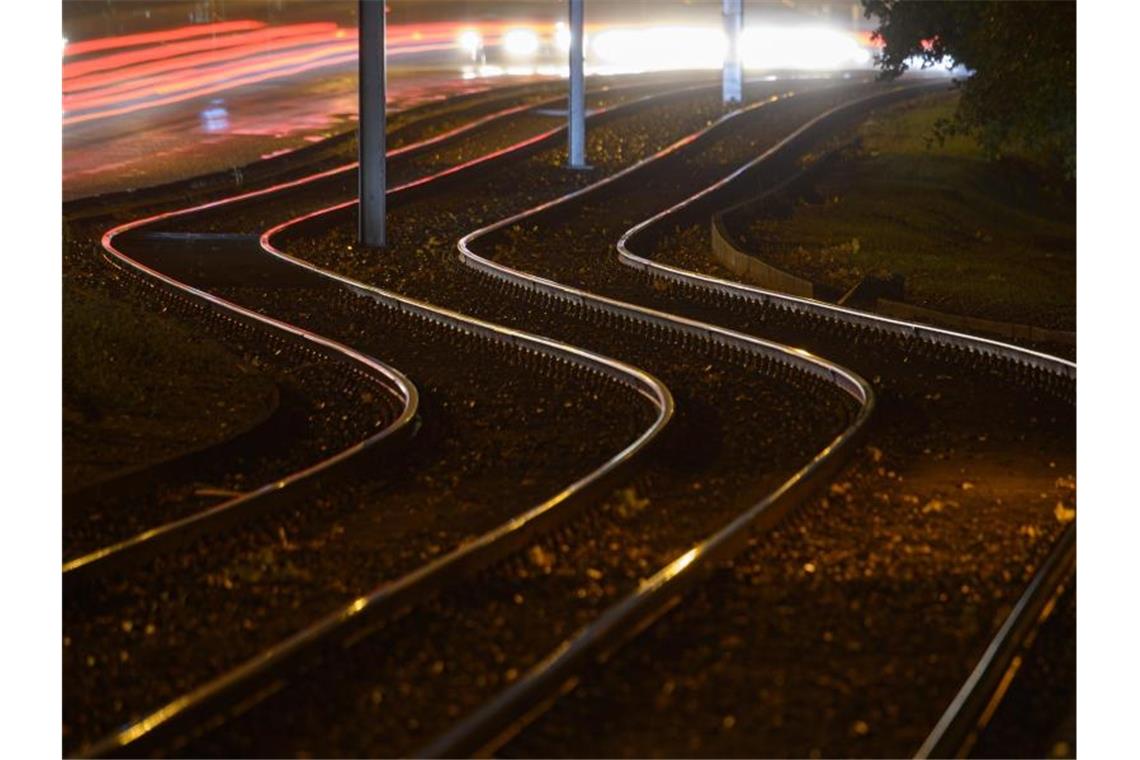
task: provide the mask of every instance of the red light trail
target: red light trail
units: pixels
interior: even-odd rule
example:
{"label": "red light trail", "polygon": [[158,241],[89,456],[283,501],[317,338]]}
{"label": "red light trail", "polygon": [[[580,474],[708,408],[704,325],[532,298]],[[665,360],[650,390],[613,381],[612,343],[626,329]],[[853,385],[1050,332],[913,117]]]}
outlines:
{"label": "red light trail", "polygon": [[70,43],[66,46],[64,56],[71,57],[99,51],[149,44],[154,44],[201,36],[251,30],[264,27],[265,23],[251,20],[236,21],[190,26],[154,32],[106,37]]}
{"label": "red light trail", "polygon": [[264,29],[253,32],[215,36],[171,44],[163,44],[138,50],[96,57],[63,66],[63,78],[65,82],[99,71],[122,69],[140,63],[156,60],[176,60],[180,56],[203,51],[213,51],[225,48],[254,49],[261,43],[277,37],[336,30],[335,23],[318,23],[300,24]]}
{"label": "red light trail", "polygon": [[[257,21],[236,21],[96,39],[67,44],[64,59],[90,53],[107,52],[63,65],[64,126],[165,105],[279,77],[350,63],[355,59],[357,30],[325,21],[269,27]],[[500,23],[468,25],[449,22],[390,26],[387,38],[388,56],[462,49],[456,39],[462,30],[476,30],[485,46],[497,44],[506,29],[519,25]]]}
{"label": "red light trail", "polygon": [[[350,35],[347,30],[335,30],[331,31],[288,37],[259,45],[254,49],[227,49],[217,52],[202,53],[132,67],[122,72],[108,72],[83,78],[64,85],[64,108],[68,112],[99,105],[101,101],[111,102],[109,96],[130,93],[137,97],[155,93],[171,91],[178,83],[210,71],[212,65],[236,60],[234,67],[255,57],[269,67],[277,57],[266,55],[278,51],[350,40],[355,46],[355,31]],[[229,67],[213,69],[220,75],[229,76]]]}

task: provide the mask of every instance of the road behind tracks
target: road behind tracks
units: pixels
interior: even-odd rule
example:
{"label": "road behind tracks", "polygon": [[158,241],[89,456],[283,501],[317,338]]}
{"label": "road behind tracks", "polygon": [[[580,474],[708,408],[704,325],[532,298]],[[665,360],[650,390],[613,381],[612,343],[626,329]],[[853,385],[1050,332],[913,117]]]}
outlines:
{"label": "road behind tracks", "polygon": [[[747,355],[660,329],[656,331],[470,277],[454,260],[452,241],[479,222],[555,195],[583,181],[559,167],[561,148],[516,161],[499,161],[485,173],[467,175],[463,188],[422,199],[390,198],[390,250],[380,259],[330,244],[326,261],[367,263],[396,290],[480,313],[628,360],[658,374],[673,389],[679,411],[669,437],[645,473],[618,490],[598,512],[532,547],[525,555],[489,571],[482,579],[413,612],[235,720],[180,749],[193,754],[223,755],[336,754],[407,754],[519,676],[540,657],[706,533],[761,498],[812,457],[851,420],[853,403],[828,383]],[[617,166],[635,159],[719,116],[719,94],[712,92],[693,101],[651,106],[614,119],[614,128],[594,132]],[[290,252],[315,255],[302,243],[283,236],[280,245]],[[350,210],[330,219],[346,231],[352,223]],[[629,130],[634,118],[640,131]]]}
{"label": "road behind tracks", "polygon": [[[158,559],[142,573],[100,582],[65,600],[65,743],[74,749],[125,720],[178,695],[375,586],[419,566],[556,493],[641,436],[655,414],[637,389],[576,366],[504,343],[480,339],[355,297],[329,283],[277,264],[241,238],[205,238],[158,234],[145,227],[119,236],[115,244],[141,262],[215,294],[246,295],[253,309],[281,301],[276,317],[319,334],[334,335],[375,356],[413,368],[420,388],[423,428],[407,455],[406,470],[339,482],[295,509]],[[265,286],[226,289],[235,282],[261,281]]]}
{"label": "road behind tracks", "polygon": [[[243,192],[333,169],[355,161],[357,153],[356,133],[355,129],[311,145],[229,170],[198,176],[150,187],[113,192],[66,202],[63,215],[72,223],[105,217],[109,213],[125,214],[134,210],[157,212],[156,199],[169,198],[166,208],[183,207],[189,202],[226,193]],[[389,114],[387,144],[389,150],[403,149],[414,143],[434,138],[492,116],[497,112],[531,103],[538,103],[565,92],[565,84],[551,82],[498,88],[422,104],[404,111]],[[602,89],[619,84],[608,79],[588,82],[591,88]],[[629,84],[640,84],[645,78],[629,78]]]}
{"label": "road behind tracks", "polygon": [[[513,148],[521,142],[549,137],[565,125],[564,100],[543,91],[542,98],[528,97],[522,103],[502,108],[464,123],[447,122],[451,129],[434,129],[423,136],[423,144],[403,141],[390,147],[387,163],[387,179],[389,188],[425,180],[466,162],[486,157],[498,151]],[[183,232],[231,232],[235,230],[262,230],[291,211],[293,215],[325,207],[333,198],[354,197],[359,187],[355,162],[344,162],[347,154],[337,151],[334,160],[322,160],[303,176],[294,178],[278,192],[273,193],[274,204],[259,196],[235,203],[228,203],[214,211],[207,209],[193,218],[179,220],[178,229]],[[631,84],[609,85],[587,92],[587,107],[592,110],[602,110],[651,96],[679,97],[684,94],[685,86],[635,82]],[[442,184],[437,176],[431,183]]]}
{"label": "road behind tracks", "polygon": [[598,192],[527,218],[471,245],[476,254],[571,286],[797,345],[852,368],[872,380],[881,403],[863,458],[830,484],[827,494],[770,534],[683,607],[582,682],[577,690],[501,751],[514,755],[618,756],[664,754],[803,756],[849,754],[898,756],[914,752],[950,700],[1024,585],[1074,512],[1074,416],[1070,384],[1028,367],[753,303],[745,303],[648,277],[618,263],[614,242],[624,231],[685,197],[741,164],[837,101],[825,94],[793,98],[747,113],[720,134],[646,166]]}

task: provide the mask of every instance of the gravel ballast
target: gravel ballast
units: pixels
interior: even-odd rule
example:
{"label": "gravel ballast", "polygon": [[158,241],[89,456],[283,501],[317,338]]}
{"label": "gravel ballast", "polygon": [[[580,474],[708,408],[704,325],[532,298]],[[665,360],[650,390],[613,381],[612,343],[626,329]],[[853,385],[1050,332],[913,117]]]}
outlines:
{"label": "gravel ballast", "polygon": [[[654,338],[615,321],[586,319],[577,310],[490,284],[456,265],[451,242],[474,225],[471,216],[494,218],[585,181],[558,168],[559,150],[527,159],[531,185],[519,184],[522,168],[489,174],[490,187],[468,184],[461,190],[391,207],[389,251],[382,258],[349,252],[339,239],[274,241],[289,253],[359,275],[355,267],[367,264],[382,285],[499,321],[515,324],[631,361],[661,377],[677,397],[678,418],[665,446],[645,475],[617,492],[592,520],[582,521],[476,584],[450,595],[358,645],[351,659],[332,664],[313,679],[266,702],[238,722],[188,748],[202,754],[280,754],[303,750],[320,754],[405,754],[480,703],[636,583],[774,487],[785,475],[808,459],[850,419],[851,404],[832,388],[733,357],[698,343],[678,347],[672,338]],[[638,119],[637,147],[619,152],[624,161],[667,144],[691,124],[701,126],[717,115],[720,106],[712,93],[702,111],[685,102],[657,109]],[[615,146],[628,124],[592,133]],[[336,216],[336,236],[351,228],[351,212]]]}
{"label": "gravel ballast", "polygon": [[[913,751],[1075,507],[1072,407],[1001,364],[925,350],[906,340],[884,340],[759,307],[725,304],[640,275],[617,263],[613,244],[624,229],[730,171],[820,110],[875,87],[858,83],[764,107],[712,145],[669,165],[667,173],[637,173],[614,191],[477,242],[476,251],[569,284],[808,348],[865,374],[879,393],[878,417],[864,452],[820,496],[768,535],[605,666],[586,675],[579,689],[505,748],[507,754],[600,755],[717,755],[900,754]],[[478,226],[591,182],[707,124],[721,114],[717,93],[628,112],[590,130],[592,173],[567,173],[562,147],[494,165],[455,188],[391,204],[388,252],[351,251],[352,210],[276,242],[293,255],[394,290],[600,351],[646,368],[663,379],[677,397],[678,419],[647,469],[591,514],[464,587],[386,627],[310,677],[186,748],[192,755],[407,754],[502,687],[652,572],[771,489],[849,422],[853,405],[831,387],[704,344],[676,341],[491,281],[456,262],[454,240]],[[223,291],[273,315],[284,314],[380,351],[379,307],[342,295],[324,299],[321,288],[283,292],[250,287]],[[316,205],[313,199],[249,209],[260,225]],[[428,359],[389,346],[388,356],[402,369]],[[753,97],[788,83],[752,88]],[[286,531],[281,545],[300,544]]]}

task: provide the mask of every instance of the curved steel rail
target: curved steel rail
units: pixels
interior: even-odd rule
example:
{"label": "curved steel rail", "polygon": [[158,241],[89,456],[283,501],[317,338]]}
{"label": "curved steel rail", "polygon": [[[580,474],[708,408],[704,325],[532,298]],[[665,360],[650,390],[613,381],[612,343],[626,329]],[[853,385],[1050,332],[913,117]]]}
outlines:
{"label": "curved steel rail", "polygon": [[1058,596],[1059,587],[1070,577],[1076,566],[1076,526],[1072,522],[1058,540],[986,649],[979,661],[916,754],[917,759],[965,756],[1004,695],[1006,687],[1016,672],[1015,657],[1051,602]]}
{"label": "curved steel rail", "polygon": [[[939,345],[999,357],[1044,373],[1076,381],[1076,362],[999,341],[887,317],[798,296],[789,295],[662,264],[630,252],[629,246],[638,234],[722,190],[756,170],[793,152],[799,145],[853,110],[879,104],[893,92],[844,103],[810,120],[768,150],[710,186],[624,232],[617,246],[621,262],[656,276],[709,289],[735,297],[889,333],[916,337]],[[972,737],[992,700],[1000,699],[1001,678],[1020,644],[1059,583],[1075,566],[1075,524],[1065,531],[1002,626],[974,670],[915,756],[922,758],[956,754]],[[895,92],[907,95],[922,91],[921,86]]]}
{"label": "curved steel rail", "polygon": [[111,264],[140,277],[149,285],[159,284],[180,296],[196,300],[222,312],[225,317],[269,330],[301,346],[303,351],[350,363],[354,368],[375,381],[403,407],[399,415],[382,430],[335,454],[247,493],[178,520],[160,525],[129,538],[65,562],[62,568],[64,584],[81,582],[146,561],[202,535],[255,517],[297,495],[298,485],[309,483],[315,475],[340,468],[366,451],[374,453],[413,431],[412,423],[418,411],[419,395],[415,385],[398,370],[344,345],[287,323],[267,317],[172,278],[131,258],[116,247],[115,236],[177,214],[170,212],[120,225],[106,232],[102,239],[105,256]]}
{"label": "curved steel rail", "polygon": [[[270,255],[333,281],[351,291],[406,314],[470,334],[476,334],[602,374],[638,392],[656,411],[654,422],[631,443],[600,466],[545,501],[433,561],[358,598],[246,662],[81,750],[88,757],[128,752],[141,752],[188,731],[203,717],[215,715],[275,687],[294,668],[300,667],[319,651],[352,644],[371,625],[398,615],[419,600],[526,547],[538,535],[550,531],[586,509],[597,495],[634,466],[638,455],[657,439],[674,414],[674,401],[668,388],[649,373],[619,361],[574,346],[480,320],[343,277],[293,257],[277,249],[270,240],[277,234],[322,212],[315,212],[278,225],[261,235],[262,248]],[[187,215],[293,187],[313,179],[304,179],[156,216],[146,222]],[[455,174],[453,168],[388,191],[394,195]],[[461,165],[463,170],[490,160],[486,157]],[[560,130],[538,136],[544,141]],[[533,139],[519,144],[522,149],[533,144]]]}
{"label": "curved steel rail", "polygon": [[[248,508],[250,503],[264,504],[265,497],[314,473],[306,470],[257,490],[180,520],[156,527],[132,537],[72,559],[63,565],[65,584],[80,581],[148,560],[180,543],[217,527],[241,513],[253,515],[255,511]],[[113,263],[125,264],[133,270],[176,290],[180,290],[244,318],[289,331],[289,326],[254,313],[165,276],[124,255],[113,246],[113,237],[154,223],[260,198],[306,185],[355,170],[359,162],[351,162],[340,166],[255,190],[177,210],[157,214],[115,227],[104,235],[102,243]],[[497,111],[431,137],[387,152],[389,158],[414,155],[452,140],[488,124],[561,101],[560,96],[529,104],[522,104]],[[503,149],[408,183],[389,192],[406,191],[461,174],[487,161],[549,141],[566,127],[552,129]],[[600,92],[634,89],[642,85],[633,84],[624,87],[604,88]],[[710,85],[705,84],[666,92],[664,96]],[[412,401],[412,413],[403,415],[410,421],[419,402],[417,395]],[[650,95],[632,102],[639,103],[662,95]],[[401,374],[398,383],[414,389]],[[328,465],[338,464],[341,459],[335,458]],[[329,210],[352,205],[352,201]],[[598,109],[598,115],[611,109]],[[352,356],[357,352],[346,352],[345,356]],[[402,427],[408,422],[397,420]]]}
{"label": "curved steel rail", "polygon": [[[461,260],[488,275],[588,308],[609,312],[640,322],[692,335],[772,359],[824,379],[850,395],[860,406],[853,422],[810,461],[769,494],[640,584],[639,588],[611,607],[515,682],[415,754],[427,757],[451,757],[494,748],[540,713],[562,691],[573,686],[574,674],[585,664],[609,652],[653,622],[722,561],[745,549],[749,536],[773,526],[826,477],[835,472],[865,430],[876,402],[871,386],[854,372],[813,354],[722,327],[612,299],[516,270],[478,255],[470,248],[477,239],[607,186],[637,169],[692,142],[692,135],[637,164],[589,186],[467,234],[458,244]],[[744,109],[748,111],[787,96],[777,96]]]}
{"label": "curved steel rail", "polygon": [[[221,705],[230,704],[259,689],[270,689],[285,666],[298,661],[300,654],[346,638],[373,619],[399,612],[425,593],[440,589],[458,575],[470,573],[526,545],[533,537],[572,516],[572,488],[583,496],[591,478],[596,489],[603,486],[600,469],[544,504],[425,567],[358,600],[251,661],[158,710],[86,750],[97,755],[129,749],[135,752],[152,741],[158,742],[192,724],[197,716],[217,712]],[[839,384],[862,404],[856,423],[773,494],[740,519],[751,522],[768,517],[778,519],[775,506],[786,504],[827,469],[839,465],[838,452],[851,447],[875,404],[871,388],[859,376],[798,350],[779,347],[776,354]],[[487,334],[488,329],[500,338],[539,341],[549,347],[587,356],[589,352],[461,316],[330,272],[289,256],[272,245],[272,238],[300,222],[349,206],[352,201],[317,211],[273,228],[262,235],[263,248],[280,259],[335,280],[351,290],[417,316],[446,324],[454,317],[465,322],[459,329]],[[767,342],[711,326],[690,323],[690,331],[731,345],[739,341],[753,350]],[[619,456],[627,464],[634,448],[646,446],[673,414],[673,401],[666,388],[657,383],[664,404],[655,426]],[[502,155],[538,145],[562,133],[564,126],[488,156],[440,173],[448,177]],[[201,206],[200,210],[302,184],[329,173],[322,174]],[[679,580],[666,587],[671,592],[692,575],[673,564],[663,572],[673,571]],[[708,547],[705,557],[742,537],[740,532]],[[389,192],[405,192],[432,180],[427,177]],[[651,96],[602,111],[628,107],[660,96]],[[619,464],[614,459],[603,468],[616,476]],[[677,94],[706,87],[700,85],[665,94]],[[694,562],[691,553],[682,559],[686,568]],[[681,323],[664,314],[671,328]]]}
{"label": "curved steel rail", "polygon": [[[808,298],[785,294],[660,263],[634,253],[629,248],[635,237],[665,219],[726,188],[732,183],[774,161],[787,156],[800,144],[853,110],[879,104],[892,97],[917,95],[927,86],[917,85],[851,101],[832,108],[807,122],[759,156],[698,193],[639,223],[624,233],[617,244],[618,256],[622,263],[663,278],[712,290],[731,296],[885,332],[917,337],[939,344],[1001,357],[1069,378],[1076,378],[1075,362],[999,341],[878,315]],[[666,149],[642,164],[697,140],[709,137],[713,130],[720,129],[748,109],[744,109],[726,116],[704,130]]]}

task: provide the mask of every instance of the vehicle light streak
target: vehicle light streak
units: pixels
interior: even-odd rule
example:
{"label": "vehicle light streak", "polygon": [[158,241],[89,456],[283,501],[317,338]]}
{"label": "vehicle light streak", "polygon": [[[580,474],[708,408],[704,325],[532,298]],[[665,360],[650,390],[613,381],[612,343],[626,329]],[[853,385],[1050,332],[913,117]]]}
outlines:
{"label": "vehicle light streak", "polygon": [[131,65],[159,59],[169,59],[192,53],[253,44],[281,36],[332,31],[338,27],[329,21],[278,27],[243,33],[159,45],[138,50],[97,57],[63,65],[63,77],[65,81],[96,72],[111,69],[118,69]]}
{"label": "vehicle light streak", "polygon": [[125,106],[67,117],[63,121],[64,125],[76,124],[111,116],[121,115],[219,92],[239,86],[260,82],[275,78],[289,76],[328,66],[355,62],[357,57],[354,44],[350,53],[321,59],[295,66],[278,69],[247,77],[229,80],[198,90],[145,101]]}
{"label": "vehicle light streak", "polygon": [[93,52],[150,44],[157,44],[181,39],[243,31],[247,31],[265,27],[265,23],[252,20],[238,20],[208,24],[194,25],[161,31],[106,37],[71,43],[67,47],[65,57],[77,56]]}
{"label": "vehicle light streak", "polygon": [[345,38],[348,30],[339,29],[333,24],[329,28],[317,31],[303,30],[272,30],[277,33],[248,44],[159,59],[89,74],[64,80],[64,93],[74,93],[100,87],[106,87],[160,73],[188,68],[207,63],[219,62],[293,46],[298,46]]}
{"label": "vehicle light streak", "polygon": [[466,29],[458,36],[457,41],[460,47],[466,52],[471,55],[475,55],[483,44],[483,40],[479,32],[473,29]]}
{"label": "vehicle light streak", "polygon": [[[279,67],[313,60],[356,50],[356,40],[334,44],[318,46],[305,50],[262,56],[251,59],[243,59],[230,65],[207,67],[164,78],[145,93],[161,96],[194,89],[213,82],[219,82],[261,71],[270,71]],[[82,102],[91,103],[88,107],[127,101],[141,96],[128,92],[126,98],[119,97],[103,99],[97,93],[81,98],[72,98],[70,102]]]}
{"label": "vehicle light streak", "polygon": [[[64,44],[64,58],[108,50],[112,52],[65,63],[63,75],[64,126],[123,114],[214,93],[230,88],[351,62],[356,49],[357,29],[340,27],[330,21],[270,27],[255,21],[234,21]],[[473,26],[444,22],[393,26],[388,37],[388,55],[393,56],[453,51],[472,53],[472,47],[504,45],[504,34],[513,34],[510,45],[520,58],[531,56],[541,45],[536,29],[545,28],[493,23]]]}
{"label": "vehicle light streak", "polygon": [[[99,118],[120,115],[218,92],[222,90],[354,61],[357,48],[357,30],[337,27],[332,23],[277,28],[272,35],[259,36],[239,46],[224,45],[223,49],[176,56],[169,60],[157,60],[152,54],[150,62],[92,74],[65,82],[64,125],[81,123]],[[393,56],[452,50],[456,45],[449,26],[430,33],[400,33],[389,46],[388,55]],[[73,93],[75,84],[86,86]],[[139,76],[145,72],[154,72],[147,76]],[[88,86],[100,82],[103,86]],[[324,30],[307,34],[314,29]]]}
{"label": "vehicle light streak", "polygon": [[514,57],[525,57],[532,56],[538,51],[540,44],[538,36],[535,32],[528,28],[519,27],[510,29],[503,35],[502,44],[507,53]]}
{"label": "vehicle light streak", "polygon": [[[64,58],[111,51],[65,63],[63,70],[64,126],[170,104],[268,80],[351,63],[356,58],[358,30],[323,21],[270,27],[255,21],[232,21],[64,44]],[[513,22],[469,23],[431,22],[390,27],[386,50],[390,57],[430,53],[451,53],[457,76],[463,78],[526,75],[566,76],[565,63],[553,64],[569,40],[565,24]],[[685,69],[719,69],[726,45],[722,29],[703,26],[588,26],[587,73],[608,74]],[[750,69],[826,69],[864,66],[870,59],[865,36],[827,27],[757,27],[745,29],[742,42],[744,63]],[[496,49],[508,60],[486,62],[478,52]]]}
{"label": "vehicle light streak", "polygon": [[244,62],[259,61],[270,66],[278,56],[271,54],[308,47],[316,48],[327,43],[343,43],[346,39],[335,34],[324,33],[300,38],[290,38],[259,46],[254,50],[229,50],[219,53],[206,53],[187,56],[175,62],[148,65],[149,74],[141,71],[124,72],[121,76],[100,76],[106,83],[100,86],[71,89],[65,86],[64,109],[69,112],[97,105],[100,101],[111,102],[111,96],[131,94],[137,96],[161,92],[166,88],[174,88],[180,82],[212,70],[222,73],[231,67],[215,65],[233,61],[236,67]]}

